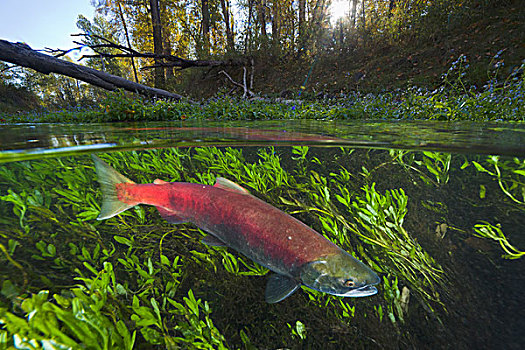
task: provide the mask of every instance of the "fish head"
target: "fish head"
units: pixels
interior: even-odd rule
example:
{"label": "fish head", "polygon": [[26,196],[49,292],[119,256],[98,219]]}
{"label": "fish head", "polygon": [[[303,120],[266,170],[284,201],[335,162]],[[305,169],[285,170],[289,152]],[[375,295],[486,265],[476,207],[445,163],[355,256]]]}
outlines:
{"label": "fish head", "polygon": [[346,252],[342,251],[335,254],[319,258],[300,267],[300,274],[301,282],[308,287],[318,291],[338,296],[349,297],[362,297],[376,294],[377,290],[374,286],[381,281],[375,272]]}

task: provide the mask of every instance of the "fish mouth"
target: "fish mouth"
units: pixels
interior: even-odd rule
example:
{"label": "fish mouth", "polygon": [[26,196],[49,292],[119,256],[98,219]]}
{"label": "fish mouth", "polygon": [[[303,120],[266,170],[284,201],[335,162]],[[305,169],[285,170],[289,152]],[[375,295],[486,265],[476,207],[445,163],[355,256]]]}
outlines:
{"label": "fish mouth", "polygon": [[340,294],[336,294],[334,295],[345,297],[364,297],[374,295],[377,293],[377,288],[373,286],[367,285],[362,287],[350,290],[345,293]]}

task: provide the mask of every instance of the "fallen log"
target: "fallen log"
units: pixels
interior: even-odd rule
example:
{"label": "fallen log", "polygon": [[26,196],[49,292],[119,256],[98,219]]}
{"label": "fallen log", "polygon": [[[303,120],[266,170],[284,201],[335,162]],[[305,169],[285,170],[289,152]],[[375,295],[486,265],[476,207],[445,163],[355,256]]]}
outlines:
{"label": "fallen log", "polygon": [[[85,47],[91,48],[96,54],[84,54],[79,60],[87,58],[144,58],[156,60],[157,64],[141,67],[142,70],[161,67],[168,68],[173,68],[177,70],[182,70],[193,67],[212,67],[241,66],[247,64],[248,59],[242,58],[233,58],[225,60],[190,60],[182,58],[178,56],[170,55],[158,54],[147,52],[139,52],[131,48],[113,42],[101,36],[94,34],[72,34],[71,36],[78,37],[76,36],[100,40],[102,44],[94,44],[87,42],[72,41],[79,46],[69,50],[59,50],[46,49],[45,51],[52,54],[58,58],[72,51],[79,50]],[[114,49],[121,52],[113,54],[102,51],[106,49]]]}
{"label": "fallen log", "polygon": [[24,67],[30,68],[45,74],[56,73],[80,80],[93,85],[112,91],[121,88],[128,91],[139,93],[143,95],[179,100],[185,98],[178,94],[136,83],[129,80],[84,66],[69,62],[44,54],[32,49],[27,44],[21,43],[15,43],[0,39],[0,60]]}

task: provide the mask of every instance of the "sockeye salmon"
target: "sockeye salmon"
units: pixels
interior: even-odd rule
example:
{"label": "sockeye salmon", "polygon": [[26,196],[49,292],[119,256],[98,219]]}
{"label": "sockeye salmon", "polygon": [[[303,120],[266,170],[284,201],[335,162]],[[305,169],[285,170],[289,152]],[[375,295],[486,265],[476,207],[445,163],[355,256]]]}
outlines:
{"label": "sockeye salmon", "polygon": [[361,297],[377,294],[377,289],[373,286],[380,282],[379,277],[371,269],[300,221],[250,194],[246,189],[224,178],[218,177],[214,186],[193,183],[167,182],[158,179],[149,184],[137,184],[122,175],[98,157],[92,156],[103,195],[103,200],[99,220],[110,218],[138,204],[154,205],[162,217],[170,223],[179,223],[190,222],[210,234],[201,241],[209,245],[230,247],[256,262],[275,272],[268,280],[265,295],[266,301],[270,303],[279,302],[293,293],[301,284],[315,290],[343,297]]}

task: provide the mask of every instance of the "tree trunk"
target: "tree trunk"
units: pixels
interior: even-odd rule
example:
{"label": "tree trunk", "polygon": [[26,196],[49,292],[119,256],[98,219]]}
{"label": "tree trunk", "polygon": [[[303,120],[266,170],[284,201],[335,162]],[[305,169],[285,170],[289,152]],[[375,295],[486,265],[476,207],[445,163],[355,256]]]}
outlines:
{"label": "tree trunk", "polygon": [[[326,16],[327,11],[326,0],[317,0],[311,16],[309,32],[309,36],[313,36],[315,38],[319,35],[322,30],[322,26]],[[312,40],[312,49],[316,49],[314,44],[317,40]]]}
{"label": "tree trunk", "polygon": [[119,88],[132,92],[137,92],[144,95],[175,99],[179,100],[184,98],[180,95],[156,88],[152,88],[141,84],[136,83],[120,77],[103,72],[84,66],[79,65],[44,54],[31,49],[28,45],[19,43],[14,43],[0,39],[0,60],[8,62],[24,67],[30,68],[45,74],[56,73],[84,81],[84,82],[109,90],[115,90]]}
{"label": "tree trunk", "polygon": [[[132,48],[127,26],[120,2],[118,2],[118,8],[119,14],[124,30],[127,43],[127,44],[130,49]],[[135,80],[138,84],[138,79],[137,70],[135,64],[134,57],[130,58]]]}
{"label": "tree trunk", "polygon": [[298,54],[300,55],[306,50],[305,46],[306,42],[306,0],[299,0],[299,15],[298,19],[299,35],[299,43]]}
{"label": "tree trunk", "polygon": [[365,0],[362,0],[362,14],[363,30],[363,34],[366,28],[365,15]]}
{"label": "tree trunk", "polygon": [[[168,30],[164,32],[163,39],[163,47],[164,51],[163,54],[169,57],[172,53],[172,48],[170,39],[169,30]],[[173,67],[166,67],[164,71],[165,75],[165,78],[167,83],[174,80],[174,71]],[[162,22],[162,18],[165,18],[167,12],[167,8],[166,5],[167,1],[160,1],[159,6],[160,4],[160,12],[161,24]]]}
{"label": "tree trunk", "polygon": [[255,0],[248,0],[248,13],[247,28],[245,38],[245,54],[250,53],[251,53],[252,37],[251,25],[252,21],[253,13],[253,1]]}
{"label": "tree trunk", "polygon": [[356,24],[357,6],[357,0],[351,0],[352,2],[352,10],[351,21],[352,25],[351,25],[353,29],[355,28]]}
{"label": "tree trunk", "polygon": [[263,40],[267,38],[266,26],[265,5],[265,0],[257,0],[257,7],[258,17],[259,23],[261,27],[261,35],[263,36]]}
{"label": "tree trunk", "polygon": [[275,53],[279,51],[281,47],[280,46],[280,9],[277,1],[274,0],[272,3],[272,44],[274,52]]}
{"label": "tree trunk", "polygon": [[226,33],[228,46],[228,52],[233,52],[235,48],[234,40],[233,27],[233,25],[234,21],[232,17],[231,24],[230,23],[230,4],[229,0],[221,0],[221,6],[223,14],[226,29]]}
{"label": "tree trunk", "polygon": [[201,0],[202,22],[203,47],[203,52],[205,57],[208,57],[210,54],[210,20],[209,5],[208,0]]}
{"label": "tree trunk", "polygon": [[[163,54],[162,28],[161,26],[159,6],[158,0],[150,0],[150,9],[152,20],[153,31],[154,53],[159,56]],[[162,65],[162,60],[155,58],[155,65],[159,67],[154,68],[155,87],[159,88],[164,87],[165,83],[164,68],[159,66]]]}

